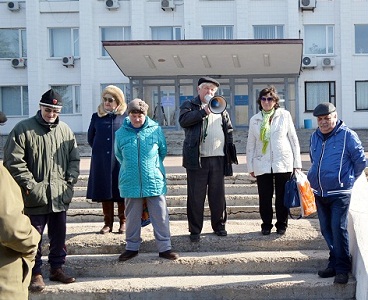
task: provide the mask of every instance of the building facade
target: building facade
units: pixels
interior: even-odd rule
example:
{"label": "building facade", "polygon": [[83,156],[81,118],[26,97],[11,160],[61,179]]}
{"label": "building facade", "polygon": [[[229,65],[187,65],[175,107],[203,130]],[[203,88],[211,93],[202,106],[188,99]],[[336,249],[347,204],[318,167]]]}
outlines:
{"label": "building facade", "polygon": [[[139,96],[150,104],[149,116],[156,118],[166,129],[181,130],[176,119],[181,102],[196,94],[196,83],[201,74],[217,77],[221,84],[219,92],[226,100],[235,128],[247,127],[248,120],[258,109],[256,102],[258,92],[267,85],[276,85],[286,109],[291,110],[297,128],[317,126],[311,112],[318,103],[328,101],[336,105],[339,115],[350,127],[358,129],[368,128],[368,39],[368,0],[129,0],[29,1],[0,1],[0,110],[6,113],[8,121],[1,129],[1,134],[8,134],[16,123],[35,114],[42,93],[52,87],[62,94],[65,103],[61,117],[77,133],[87,132],[92,113],[96,111],[102,89],[109,84],[114,84],[122,88],[129,100]],[[147,64],[147,69],[136,70],[138,75],[127,77],[103,43],[110,41],[144,41],[155,41],[166,40],[179,41],[188,40],[233,40],[272,41],[261,52],[262,61],[239,60],[237,54],[228,51],[233,60],[228,63],[224,60],[224,66],[232,64],[234,68],[244,68],[239,72],[211,73],[211,66],[222,60],[208,61],[203,54],[199,71],[193,61],[191,66],[176,55],[171,55],[177,68],[194,70],[183,76],[172,73],[165,76],[150,73],[161,61],[151,60],[150,53],[143,56]],[[288,72],[288,66],[296,63],[291,54],[289,60],[273,51],[272,40],[302,40],[302,50],[297,60],[298,72]],[[260,72],[247,73],[247,65],[258,64]],[[202,54],[199,49],[193,56]],[[279,64],[274,69],[275,59]],[[289,50],[285,48],[286,58]]]}

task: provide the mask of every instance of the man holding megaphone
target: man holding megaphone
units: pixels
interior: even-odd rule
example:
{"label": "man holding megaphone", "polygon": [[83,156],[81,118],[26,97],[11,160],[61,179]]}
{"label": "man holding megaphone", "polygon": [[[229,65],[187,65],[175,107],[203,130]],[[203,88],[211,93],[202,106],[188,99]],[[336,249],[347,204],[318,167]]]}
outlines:
{"label": "man holding megaphone", "polygon": [[[181,105],[180,109],[179,124],[184,128],[185,134],[185,138],[183,146],[183,165],[186,169],[187,177],[187,214],[191,242],[199,242],[203,224],[204,206],[206,195],[208,193],[208,201],[211,214],[211,225],[215,234],[219,236],[226,236],[225,224],[227,218],[225,197],[224,178],[225,175],[232,175],[228,168],[231,164],[225,155],[227,152],[227,145],[233,145],[232,126],[229,114],[226,110],[226,102],[224,98],[215,95],[220,84],[217,80],[209,77],[203,77],[199,79],[197,88],[198,96],[191,100],[187,100]],[[238,163],[233,160],[232,163]]]}

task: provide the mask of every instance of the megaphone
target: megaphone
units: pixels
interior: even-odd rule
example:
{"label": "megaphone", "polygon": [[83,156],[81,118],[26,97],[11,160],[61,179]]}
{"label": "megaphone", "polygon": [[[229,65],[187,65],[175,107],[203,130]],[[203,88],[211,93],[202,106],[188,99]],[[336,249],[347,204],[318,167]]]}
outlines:
{"label": "megaphone", "polygon": [[209,108],[212,113],[216,114],[220,114],[226,109],[227,105],[226,99],[221,96],[215,96],[209,100],[208,105]]}

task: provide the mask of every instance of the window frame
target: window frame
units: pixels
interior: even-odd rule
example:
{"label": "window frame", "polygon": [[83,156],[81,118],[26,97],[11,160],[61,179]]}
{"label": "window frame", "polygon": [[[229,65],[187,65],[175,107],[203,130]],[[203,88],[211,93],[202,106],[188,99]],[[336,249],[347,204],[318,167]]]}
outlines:
{"label": "window frame", "polygon": [[[304,102],[305,108],[305,112],[313,112],[314,108],[320,103],[325,102],[329,102],[335,105],[336,105],[336,82],[334,81],[305,81],[304,84],[304,90],[305,104]],[[308,85],[312,85],[310,84],[328,84],[328,99],[323,99],[323,100],[313,104],[309,104],[308,97]],[[310,105],[314,105],[311,108]]]}
{"label": "window frame", "polygon": [[[74,56],[75,58],[79,58],[79,28],[75,27],[50,27],[48,28],[49,38],[49,56],[52,58],[61,58],[67,56]],[[55,51],[54,48],[58,48],[54,45],[54,41],[52,31],[55,30],[59,30],[61,29],[68,30],[69,28],[70,32],[70,36],[69,37],[70,41],[70,46],[71,48],[67,50],[69,51],[59,56],[54,54]]]}
{"label": "window frame", "polygon": [[151,35],[151,39],[154,40],[163,40],[161,39],[156,39],[154,36],[153,28],[154,29],[163,29],[161,28],[171,29],[171,33],[172,39],[170,40],[182,40],[182,27],[180,26],[150,26]]}
{"label": "window frame", "polygon": [[[220,40],[234,39],[234,26],[232,25],[202,25],[202,36],[203,40],[219,39]],[[207,38],[206,39],[204,29],[214,28],[223,29],[223,34],[224,38],[216,37],[218,38]],[[232,36],[227,36],[228,34],[228,33]],[[231,32],[227,32],[230,30],[231,28]]]}
{"label": "window frame", "polygon": [[[368,109],[368,80],[358,80],[356,81],[355,82],[355,109],[358,111],[367,111]],[[363,96],[364,95],[366,95],[366,107],[364,108],[358,108],[359,95],[358,92],[360,89],[358,88],[358,84],[360,83],[365,83],[366,87],[363,87],[366,89],[362,91]],[[362,100],[364,100],[363,98]]]}
{"label": "window frame", "polygon": [[[367,55],[368,53],[368,24],[354,24],[354,50],[355,54],[360,55]],[[364,35],[364,32],[362,32],[363,34],[361,35],[363,36],[358,39],[357,34],[357,27],[363,27],[360,29],[366,31],[367,35]],[[357,40],[364,40],[362,41],[361,41],[363,45],[363,50],[358,52],[357,50],[358,46],[357,44]]]}
{"label": "window frame", "polygon": [[[7,117],[22,117],[29,116],[29,105],[28,86],[26,85],[20,85],[18,86],[0,86],[0,111],[1,111],[7,115]],[[20,95],[21,99],[19,99],[19,100],[21,104],[20,106],[18,101],[17,104],[15,100],[17,99],[11,99],[12,106],[19,107],[20,107],[21,114],[13,114],[9,113],[5,108],[4,110],[4,100],[2,99],[3,95],[3,89],[6,88],[20,88]]]}
{"label": "window frame", "polygon": [[[329,55],[334,55],[335,51],[335,30],[334,25],[320,24],[311,24],[309,25],[304,25],[304,33],[303,54],[306,55],[322,55],[320,56]],[[312,42],[315,40],[316,33],[310,33],[311,37],[306,36],[308,32],[307,29],[311,29],[313,27],[324,27],[324,52],[321,52],[321,48],[323,51],[323,48],[319,47],[315,47],[315,50],[306,51],[306,47],[309,43],[309,40],[311,40],[314,47],[314,45],[319,46]],[[307,49],[311,49],[312,47],[311,47]]]}
{"label": "window frame", "polygon": [[[258,24],[260,25],[253,25],[253,35],[254,39],[284,39],[284,25],[262,25]],[[260,38],[256,37],[255,30],[258,28],[262,28],[270,30],[273,28],[274,36],[273,38],[261,37]],[[281,30],[281,37],[277,35],[279,35],[279,30]]]}
{"label": "window frame", "polygon": [[[18,41],[17,50],[18,54],[11,55],[10,57],[6,56],[1,56],[1,52],[0,55],[0,59],[25,58],[27,58],[27,39],[26,28],[0,28],[0,30],[2,30],[7,31],[5,30],[12,31],[18,31],[17,37],[18,35]],[[6,42],[6,41],[7,40],[3,41]],[[13,41],[8,41],[11,42]],[[7,51],[10,52],[12,51]]]}

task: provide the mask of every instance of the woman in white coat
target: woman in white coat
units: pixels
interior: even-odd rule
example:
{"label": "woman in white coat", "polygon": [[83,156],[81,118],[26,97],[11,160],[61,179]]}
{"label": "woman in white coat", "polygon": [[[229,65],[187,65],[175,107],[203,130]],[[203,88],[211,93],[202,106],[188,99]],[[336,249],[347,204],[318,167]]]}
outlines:
{"label": "woman in white coat", "polygon": [[290,178],[292,172],[296,169],[301,169],[302,165],[300,153],[300,147],[294,124],[291,115],[287,110],[280,108],[279,101],[280,99],[274,86],[263,89],[260,93],[257,101],[260,111],[250,119],[246,152],[248,171],[251,175],[257,179],[257,183],[259,198],[259,207],[260,215],[262,220],[261,231],[263,235],[269,235],[273,226],[272,222],[273,216],[272,198],[275,190],[275,199],[276,221],[275,226],[278,234],[283,235],[286,231],[288,223],[288,211],[283,202],[286,181]]}

